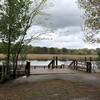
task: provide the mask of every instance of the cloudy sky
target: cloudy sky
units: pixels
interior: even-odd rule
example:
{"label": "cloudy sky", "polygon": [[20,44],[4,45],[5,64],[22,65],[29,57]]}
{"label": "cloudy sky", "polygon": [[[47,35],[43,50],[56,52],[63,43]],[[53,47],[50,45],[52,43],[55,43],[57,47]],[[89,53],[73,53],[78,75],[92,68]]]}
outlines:
{"label": "cloudy sky", "polygon": [[45,14],[36,18],[34,24],[30,29],[28,32],[30,34],[36,34],[43,33],[42,38],[45,37],[45,39],[39,40],[41,39],[37,40],[36,39],[31,42],[31,43],[33,46],[50,47],[67,48],[96,48],[100,46],[97,44],[91,44],[84,42],[84,32],[82,32],[81,28],[83,24],[82,15],[82,10],[78,8],[78,4],[77,4],[76,0],[49,0],[49,1],[46,6],[43,10],[45,13]]}

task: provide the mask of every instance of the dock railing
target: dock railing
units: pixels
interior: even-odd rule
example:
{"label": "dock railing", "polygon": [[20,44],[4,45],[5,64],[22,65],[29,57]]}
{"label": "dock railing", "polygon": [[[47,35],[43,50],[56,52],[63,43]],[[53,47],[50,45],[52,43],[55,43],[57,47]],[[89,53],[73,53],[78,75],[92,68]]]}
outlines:
{"label": "dock railing", "polygon": [[55,65],[55,60],[52,60],[48,65],[48,69],[51,69],[49,68],[53,69]]}
{"label": "dock railing", "polygon": [[86,71],[87,72],[91,73],[92,67],[91,61],[83,61],[73,60],[68,66],[68,68],[70,68],[74,70]]}

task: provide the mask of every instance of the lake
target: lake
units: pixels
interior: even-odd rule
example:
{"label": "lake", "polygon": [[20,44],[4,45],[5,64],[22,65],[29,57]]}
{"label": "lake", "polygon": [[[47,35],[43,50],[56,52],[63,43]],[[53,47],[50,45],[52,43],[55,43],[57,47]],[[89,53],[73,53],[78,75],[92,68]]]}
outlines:
{"label": "lake", "polygon": [[[40,65],[40,66],[44,65],[48,65],[49,64],[51,60],[45,61],[40,61],[34,60],[32,61],[33,60],[30,61],[32,66],[34,65],[38,65],[36,66]],[[92,61],[92,67],[96,68],[100,68],[100,61]],[[65,64],[65,65],[69,65],[72,61],[58,61],[58,65]]]}
{"label": "lake", "polygon": [[[40,61],[37,60],[30,60],[30,63],[32,66],[37,65],[48,65],[51,61],[52,60],[42,61],[38,60]],[[72,62],[70,61],[58,61],[58,65],[65,64],[70,64]],[[4,61],[2,61],[4,60],[0,61],[0,65],[2,65]],[[21,64],[21,61],[18,61],[18,64]],[[26,64],[26,60],[25,62],[22,63],[25,64]]]}
{"label": "lake", "polygon": [[[48,65],[51,61],[52,60],[42,61],[38,61],[36,60],[32,61],[31,59],[30,63],[31,61],[31,65]],[[58,65],[65,64],[70,64],[72,62],[70,61],[58,61]]]}
{"label": "lake", "polygon": [[[45,66],[49,64],[51,60],[43,61],[38,60],[40,61],[37,60],[30,60],[31,67],[32,66],[36,66],[40,65],[41,66]],[[100,61],[92,61],[92,67],[99,68],[100,68]],[[72,61],[58,61],[58,65],[65,64],[65,65],[69,65]],[[4,60],[0,61],[0,65],[2,65],[4,61],[2,61]],[[18,61],[18,64],[21,64],[21,61]],[[25,62],[22,63],[25,64],[26,64],[26,60]]]}

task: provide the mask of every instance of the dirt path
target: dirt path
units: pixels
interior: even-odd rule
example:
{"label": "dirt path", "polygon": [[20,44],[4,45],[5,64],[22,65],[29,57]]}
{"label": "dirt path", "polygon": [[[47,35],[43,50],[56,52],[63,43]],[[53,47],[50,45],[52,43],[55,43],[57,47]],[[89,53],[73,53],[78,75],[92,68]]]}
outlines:
{"label": "dirt path", "polygon": [[17,79],[9,82],[5,84],[1,85],[0,86],[0,100],[100,100],[100,73],[93,73],[91,74],[79,72],[73,72],[75,73],[60,74],[56,74],[40,75],[32,75],[28,77],[26,77],[24,76]]}
{"label": "dirt path", "polygon": [[[98,86],[93,86],[95,85],[88,84],[84,82],[76,80],[72,77],[62,80],[61,79],[67,75],[60,75],[60,79],[57,79],[57,78],[58,76],[55,77],[56,79],[51,78],[51,80],[50,77],[52,76],[46,76],[45,77],[43,81],[43,79],[44,75],[40,77],[42,78],[40,82],[40,80],[39,75],[37,79],[33,81],[34,80],[30,80],[19,83],[19,80],[16,81],[17,83],[4,84],[3,86],[0,86],[0,100],[100,100],[100,87]],[[28,77],[31,78],[33,78],[33,76]],[[49,80],[47,80],[47,77],[49,78]],[[37,80],[38,78],[38,82]]]}
{"label": "dirt path", "polygon": [[32,75],[28,77],[26,77],[24,76],[17,79],[13,81],[12,80],[12,84],[17,83],[32,82],[46,80],[58,79],[63,80],[77,81],[84,82],[88,84],[91,84],[95,86],[98,85],[99,87],[100,83],[100,73],[90,73],[92,74],[81,72],[74,72],[74,73],[60,74],[56,74],[52,73],[54,74],[39,75]]}

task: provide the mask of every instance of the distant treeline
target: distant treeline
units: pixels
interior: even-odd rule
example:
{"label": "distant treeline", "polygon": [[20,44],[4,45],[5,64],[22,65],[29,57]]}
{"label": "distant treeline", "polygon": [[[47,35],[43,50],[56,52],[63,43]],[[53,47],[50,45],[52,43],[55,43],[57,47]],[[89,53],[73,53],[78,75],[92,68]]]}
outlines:
{"label": "distant treeline", "polygon": [[56,48],[50,47],[52,48],[42,47],[34,47],[30,45],[28,46],[27,47],[27,53],[41,54],[66,54],[79,55],[86,55],[97,54],[96,51],[97,50],[91,49],[71,49],[61,48],[63,49]]}
{"label": "distant treeline", "polygon": [[[97,54],[98,51],[100,51],[97,47],[97,49],[86,49],[88,48],[80,49],[73,49],[61,48],[63,49],[56,48],[50,47],[52,48],[42,47],[35,47],[31,45],[26,45],[24,46],[25,52],[25,53],[36,54],[66,54],[79,55],[86,55]],[[1,42],[0,44],[0,53],[6,53],[6,47],[4,51],[4,46]]]}

